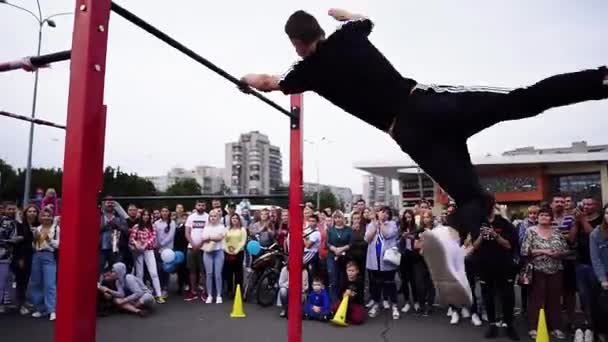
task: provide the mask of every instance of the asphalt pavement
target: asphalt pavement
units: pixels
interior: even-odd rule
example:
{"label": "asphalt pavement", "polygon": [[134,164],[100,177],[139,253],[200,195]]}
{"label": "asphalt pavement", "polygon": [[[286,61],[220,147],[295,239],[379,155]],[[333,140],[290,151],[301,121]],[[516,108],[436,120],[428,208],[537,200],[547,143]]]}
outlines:
{"label": "asphalt pavement", "polygon": [[[166,304],[157,306],[156,311],[145,319],[125,314],[117,314],[97,319],[97,342],[121,342],[158,341],[163,342],[202,341],[253,342],[287,341],[287,320],[278,317],[280,309],[275,307],[263,308],[255,304],[245,304],[246,318],[233,319],[229,316],[233,303],[215,304],[204,304],[200,301],[186,302],[174,295]],[[369,320],[361,326],[337,327],[327,323],[308,321],[303,322],[303,342],[349,342],[446,341],[486,341],[483,337],[487,325],[475,328],[468,319],[464,319],[456,326],[450,325],[444,309],[439,308],[429,317],[423,317],[411,314],[403,314],[399,320],[392,320],[389,310],[384,311],[377,317]],[[20,316],[15,313],[0,315],[0,341],[20,342],[46,342],[53,341],[53,323],[46,320]],[[519,317],[517,323],[523,341],[528,339],[523,320]],[[503,334],[498,340],[507,340]]]}

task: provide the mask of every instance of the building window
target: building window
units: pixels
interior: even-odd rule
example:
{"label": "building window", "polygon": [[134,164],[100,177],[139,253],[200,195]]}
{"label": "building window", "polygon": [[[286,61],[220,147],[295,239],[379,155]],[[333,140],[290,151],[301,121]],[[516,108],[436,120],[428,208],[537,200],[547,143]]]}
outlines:
{"label": "building window", "polygon": [[252,181],[260,181],[260,176],[259,174],[255,174],[253,175],[252,175],[248,178]]}
{"label": "building window", "polygon": [[601,186],[600,173],[591,173],[587,174],[577,174],[553,176],[551,179],[551,190],[553,194],[560,193],[571,195],[575,201],[579,201],[586,196],[591,196],[597,198],[601,198]]}
{"label": "building window", "polygon": [[492,193],[517,192],[533,192],[538,191],[538,182],[536,178],[527,176],[520,177],[485,177],[481,179],[481,183],[484,189]]}

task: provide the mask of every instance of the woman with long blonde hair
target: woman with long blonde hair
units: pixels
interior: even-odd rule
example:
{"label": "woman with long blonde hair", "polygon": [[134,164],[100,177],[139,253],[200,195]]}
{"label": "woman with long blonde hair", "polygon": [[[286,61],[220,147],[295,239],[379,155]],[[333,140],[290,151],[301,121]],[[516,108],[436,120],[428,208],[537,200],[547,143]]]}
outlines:
{"label": "woman with long blonde hair", "polygon": [[31,317],[40,318],[48,314],[51,321],[56,319],[55,309],[56,303],[56,276],[57,270],[56,253],[59,247],[59,241],[60,229],[58,225],[54,224],[52,211],[48,209],[43,209],[39,217],[40,225],[34,228],[34,253],[32,261],[32,271],[30,283],[31,295],[31,300],[35,310]]}

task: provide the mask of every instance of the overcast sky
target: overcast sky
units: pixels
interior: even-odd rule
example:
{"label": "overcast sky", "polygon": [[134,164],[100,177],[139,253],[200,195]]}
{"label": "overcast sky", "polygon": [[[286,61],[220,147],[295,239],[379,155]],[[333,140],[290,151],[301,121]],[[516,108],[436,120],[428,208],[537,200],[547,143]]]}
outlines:
{"label": "overcast sky", "polygon": [[[317,16],[328,33],[338,25],[326,15],[328,6],[342,7],[369,15],[376,23],[371,39],[404,75],[425,83],[465,85],[523,86],[556,73],[592,68],[608,63],[607,25],[608,1],[529,0],[487,1],[409,1],[318,0],[296,1],[172,1],[116,0],[120,4],[155,25],[236,76],[249,72],[283,73],[297,58],[283,32],[284,21],[293,10],[304,9]],[[119,17],[112,14],[109,29],[105,101],[108,106],[105,163],[144,175],[162,175],[173,166],[192,167],[199,164],[224,167],[224,143],[236,140],[241,132],[258,130],[269,135],[271,142],[282,149],[284,178],[288,178],[289,126],[287,118],[254,98],[239,93],[233,85]],[[354,161],[407,158],[387,135],[348,115],[314,94],[305,95],[304,133],[306,140],[317,141],[326,136],[332,143],[321,145],[318,156],[313,145],[305,144],[305,181],[316,181],[316,159],[320,159],[321,183],[347,186],[360,193],[362,189],[361,173],[353,168]],[[546,147],[568,145],[571,141],[585,140],[593,144],[608,143],[604,129],[608,126],[608,100],[554,110],[533,119],[501,124],[471,138],[469,144],[472,154],[500,153],[505,150],[530,145]],[[28,14],[0,4],[0,61],[35,54],[37,25]],[[41,118],[61,123],[66,121],[69,63],[61,63],[40,73],[38,112]],[[0,74],[0,109],[25,115],[31,112],[33,74],[13,72]],[[21,168],[26,164],[28,123],[0,117],[0,157]],[[33,159],[35,166],[61,167],[63,163],[64,136],[61,130],[37,126]],[[57,28],[44,28],[43,54],[70,48],[73,17],[56,17]],[[40,0],[44,15],[73,10],[74,0]],[[16,4],[35,10],[35,0],[10,0]],[[272,99],[288,108],[288,97],[273,93]]]}

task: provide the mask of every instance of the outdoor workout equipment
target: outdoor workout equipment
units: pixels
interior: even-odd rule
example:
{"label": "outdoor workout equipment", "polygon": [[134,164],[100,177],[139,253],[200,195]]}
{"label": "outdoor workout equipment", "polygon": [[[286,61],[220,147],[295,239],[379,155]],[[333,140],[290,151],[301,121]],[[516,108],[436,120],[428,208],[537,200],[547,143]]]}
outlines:
{"label": "outdoor workout equipment", "polygon": [[[0,63],[1,71],[20,69],[31,70],[64,60],[71,59],[64,167],[62,231],[61,255],[59,269],[57,319],[55,330],[55,342],[95,342],[97,265],[89,261],[98,259],[98,233],[94,230],[80,228],[99,225],[98,197],[102,187],[103,158],[107,107],[103,104],[109,17],[112,11],[225,78],[258,99],[290,118],[290,171],[289,204],[290,248],[289,267],[293,270],[302,270],[303,239],[301,239],[303,190],[302,179],[302,95],[292,95],[290,110],[286,110],[261,94],[243,85],[238,79],[132,13],[108,0],[77,0],[75,8],[72,49],[54,54],[23,59],[16,62]],[[290,274],[288,342],[301,342],[302,314],[300,307],[302,276],[301,271]]]}

